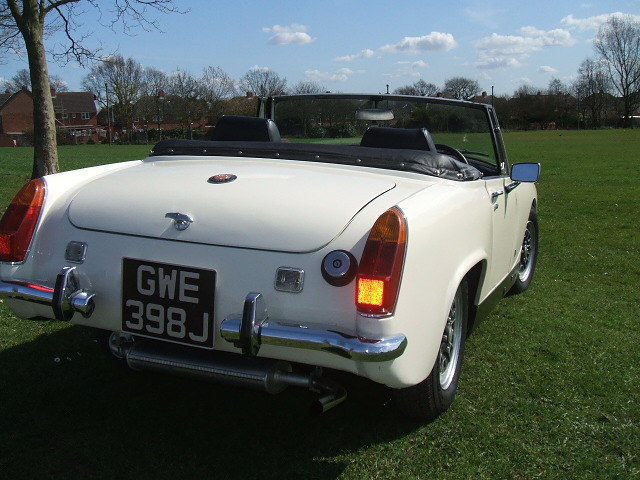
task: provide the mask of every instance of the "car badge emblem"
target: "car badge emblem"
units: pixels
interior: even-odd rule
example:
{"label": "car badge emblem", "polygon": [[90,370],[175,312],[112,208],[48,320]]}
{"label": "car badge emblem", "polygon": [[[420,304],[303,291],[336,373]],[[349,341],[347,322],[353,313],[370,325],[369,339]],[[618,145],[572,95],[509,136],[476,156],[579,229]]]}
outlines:
{"label": "car badge emblem", "polygon": [[177,230],[182,231],[186,230],[194,220],[190,215],[185,214],[177,212],[170,212],[165,214],[165,218],[171,218],[174,222],[174,226]]}
{"label": "car badge emblem", "polygon": [[208,179],[208,183],[216,184],[227,183],[231,182],[237,179],[237,176],[233,174],[217,174],[213,176],[212,176]]}

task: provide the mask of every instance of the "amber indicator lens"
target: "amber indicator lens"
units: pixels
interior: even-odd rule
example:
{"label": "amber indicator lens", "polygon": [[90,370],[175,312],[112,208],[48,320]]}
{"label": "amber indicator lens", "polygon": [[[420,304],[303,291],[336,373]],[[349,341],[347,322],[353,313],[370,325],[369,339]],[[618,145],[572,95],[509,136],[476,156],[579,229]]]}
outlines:
{"label": "amber indicator lens", "polygon": [[359,312],[368,314],[377,315],[389,315],[393,313],[397,299],[404,261],[407,233],[406,221],[401,211],[394,207],[381,215],[377,220],[371,230],[364,249],[357,276],[356,305]]}

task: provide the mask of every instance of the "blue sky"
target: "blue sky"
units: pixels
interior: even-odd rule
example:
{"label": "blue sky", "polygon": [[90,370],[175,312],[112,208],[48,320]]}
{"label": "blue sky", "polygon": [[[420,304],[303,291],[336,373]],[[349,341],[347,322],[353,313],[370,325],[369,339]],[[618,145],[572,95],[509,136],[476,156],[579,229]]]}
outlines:
{"label": "blue sky", "polygon": [[[554,76],[566,82],[572,81],[581,62],[593,54],[592,41],[599,25],[610,14],[618,12],[640,16],[640,0],[574,0],[535,1],[475,0],[452,2],[421,1],[337,0],[323,1],[177,0],[176,5],[191,11],[183,15],[156,15],[164,32],[140,32],[133,36],[113,32],[100,25],[98,13],[87,8],[78,18],[93,45],[101,41],[105,52],[116,52],[136,59],[144,66],[158,68],[170,74],[178,68],[199,75],[205,66],[219,66],[236,80],[251,68],[269,68],[286,77],[290,86],[301,80],[317,80],[334,92],[384,92],[388,83],[391,89],[423,79],[441,86],[447,78],[460,75],[476,79],[487,92],[494,84],[496,94],[510,94],[523,83],[544,89]],[[66,80],[71,90],[80,90],[82,77],[89,71],[72,64],[62,66],[50,61],[50,71]],[[0,67],[0,78],[9,78],[18,70],[26,67],[26,58],[6,57]],[[59,39],[54,36],[48,40],[50,49]],[[102,18],[108,17],[106,6]]]}

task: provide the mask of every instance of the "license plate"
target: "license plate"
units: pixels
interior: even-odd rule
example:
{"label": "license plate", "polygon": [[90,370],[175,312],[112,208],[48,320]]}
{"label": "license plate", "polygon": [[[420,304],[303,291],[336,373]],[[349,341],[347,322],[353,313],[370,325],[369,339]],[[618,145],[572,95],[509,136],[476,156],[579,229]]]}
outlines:
{"label": "license plate", "polygon": [[128,258],[123,258],[122,299],[122,330],[137,335],[206,348],[213,348],[213,337],[214,298],[216,271]]}

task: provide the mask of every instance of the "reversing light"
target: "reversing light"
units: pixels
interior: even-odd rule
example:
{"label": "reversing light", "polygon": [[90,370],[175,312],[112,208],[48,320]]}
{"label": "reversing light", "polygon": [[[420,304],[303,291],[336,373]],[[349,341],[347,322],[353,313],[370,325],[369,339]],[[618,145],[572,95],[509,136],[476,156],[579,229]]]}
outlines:
{"label": "reversing light", "polygon": [[406,248],[407,232],[406,218],[397,207],[393,207],[384,213],[378,218],[369,234],[360,263],[357,277],[356,304],[358,311],[365,314],[385,316],[392,314],[395,308],[399,289]]}
{"label": "reversing light", "polygon": [[26,256],[43,206],[45,194],[45,182],[41,179],[34,179],[24,186],[13,199],[0,221],[0,261],[7,262],[22,262]]}

